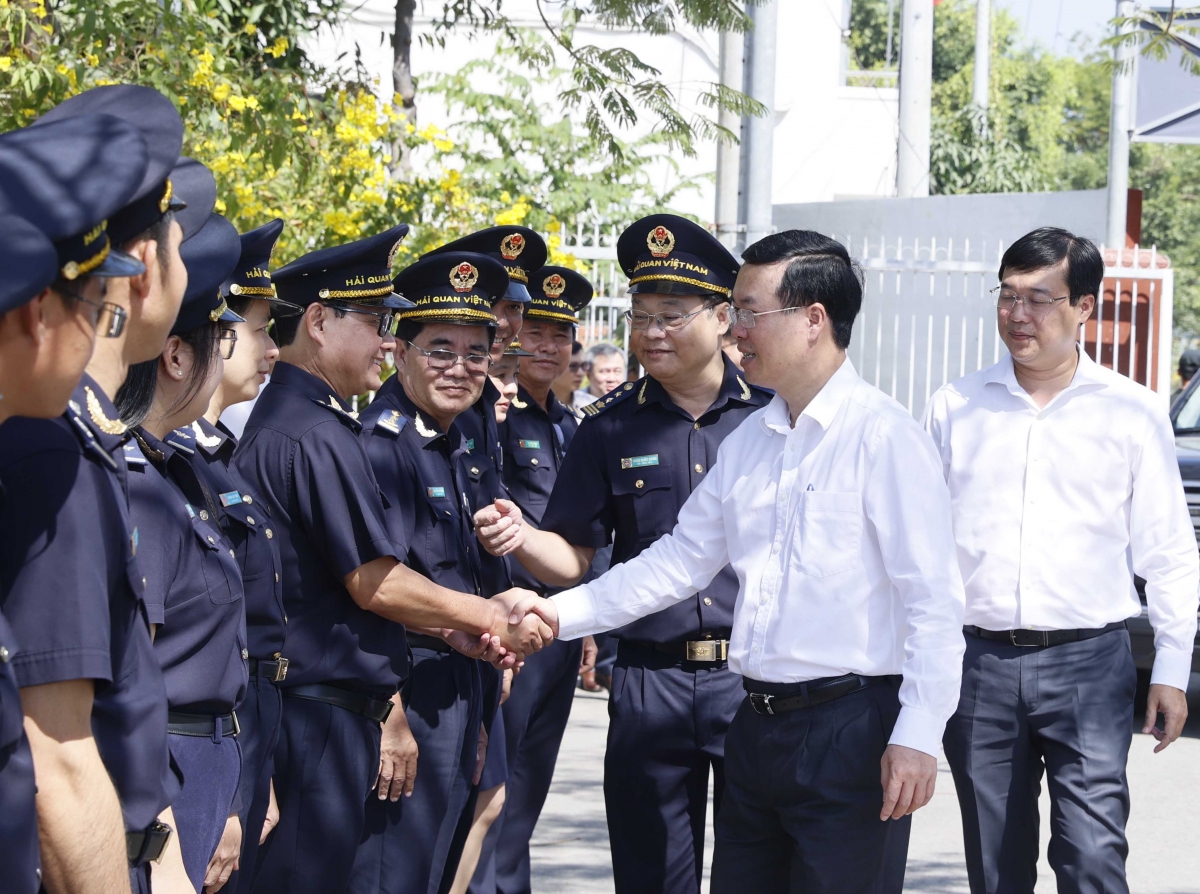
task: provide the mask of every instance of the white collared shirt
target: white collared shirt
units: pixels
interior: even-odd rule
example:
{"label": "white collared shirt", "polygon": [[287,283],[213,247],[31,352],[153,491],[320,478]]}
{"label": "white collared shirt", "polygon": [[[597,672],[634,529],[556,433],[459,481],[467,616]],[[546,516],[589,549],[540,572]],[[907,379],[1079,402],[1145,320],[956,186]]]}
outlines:
{"label": "white collared shirt", "polygon": [[680,511],[677,527],[633,560],[617,566],[597,580],[555,596],[563,639],[614,628],[678,602],[705,587],[724,565],[731,564],[740,580],[729,653],[730,670],[760,681],[797,682],[849,673],[904,676],[899,696],[902,707],[890,741],[937,756],[946,721],[958,705],[961,672],[963,591],[953,545],[948,495],[935,452],[918,425],[901,406],[862,380],[847,359],[791,427],[787,403],[780,397],[750,416],[722,442],[716,463]]}
{"label": "white collared shirt", "polygon": [[1157,652],[1151,681],[1187,690],[1195,632],[1200,559],[1176,459],[1172,428],[1165,407],[1154,393],[1082,355],[1071,384],[1041,410],[1017,382],[1011,357],[941,388],[927,405],[924,423],[941,455],[952,498],[955,535],[967,599],[965,623],[992,630],[1097,628],[1135,616],[1141,611],[1133,575],[1143,576]]}

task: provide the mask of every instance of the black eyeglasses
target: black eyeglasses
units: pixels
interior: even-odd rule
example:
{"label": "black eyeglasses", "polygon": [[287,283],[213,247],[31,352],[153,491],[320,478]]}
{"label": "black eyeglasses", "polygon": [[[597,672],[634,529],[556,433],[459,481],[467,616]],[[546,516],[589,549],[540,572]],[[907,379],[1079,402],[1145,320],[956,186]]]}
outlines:
{"label": "black eyeglasses", "polygon": [[114,303],[86,298],[81,294],[59,286],[56,290],[62,294],[79,303],[87,305],[91,308],[90,321],[92,325],[96,330],[99,337],[110,338],[119,337],[123,332],[128,316],[127,310]]}
{"label": "black eyeglasses", "polygon": [[489,355],[475,354],[462,355],[455,352],[443,349],[427,351],[409,340],[408,346],[416,350],[426,357],[430,368],[439,371],[446,371],[452,368],[461,361],[468,374],[477,375],[488,372],[491,361]]}
{"label": "black eyeglasses", "polygon": [[219,336],[220,350],[222,359],[229,360],[233,355],[238,336],[237,332],[231,329],[223,329]]}
{"label": "black eyeglasses", "polygon": [[377,332],[381,337],[392,333],[395,322],[396,314],[391,311],[380,312],[368,310],[339,302],[328,302],[329,306],[346,312],[379,317]]}

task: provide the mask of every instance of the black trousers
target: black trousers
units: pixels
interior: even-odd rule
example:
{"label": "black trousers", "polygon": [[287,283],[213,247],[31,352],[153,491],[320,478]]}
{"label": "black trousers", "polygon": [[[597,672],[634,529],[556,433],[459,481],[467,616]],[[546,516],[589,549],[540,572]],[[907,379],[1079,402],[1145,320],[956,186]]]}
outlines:
{"label": "black trousers", "polygon": [[726,784],[721,808],[715,819],[715,847],[711,894],[901,894],[911,819],[880,821],[883,797],[880,762],[900,709],[896,687],[883,683],[810,708],[773,716],[757,714],[746,699],[738,710],[725,739]]}

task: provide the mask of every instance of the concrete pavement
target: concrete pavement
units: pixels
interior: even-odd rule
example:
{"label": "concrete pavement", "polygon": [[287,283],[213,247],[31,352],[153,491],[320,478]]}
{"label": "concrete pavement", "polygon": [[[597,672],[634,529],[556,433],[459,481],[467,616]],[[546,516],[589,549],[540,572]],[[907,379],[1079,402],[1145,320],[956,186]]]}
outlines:
{"label": "concrete pavement", "polygon": [[[602,791],[603,758],[607,726],[605,694],[593,695],[579,691],[576,698],[548,800],[532,842],[534,890],[542,893],[611,894],[613,887]],[[1128,830],[1131,846],[1128,871],[1132,894],[1200,894],[1200,738],[1182,738],[1162,753],[1154,756],[1152,738],[1135,734],[1129,763],[1132,809]],[[905,891],[967,894],[960,820],[951,774],[943,759],[939,766],[938,788],[932,802],[914,817]],[[1044,856],[1049,834],[1049,803],[1043,792],[1041,829],[1043,842],[1037,894],[1052,894],[1056,889],[1053,876]],[[711,817],[705,868],[711,865]]]}

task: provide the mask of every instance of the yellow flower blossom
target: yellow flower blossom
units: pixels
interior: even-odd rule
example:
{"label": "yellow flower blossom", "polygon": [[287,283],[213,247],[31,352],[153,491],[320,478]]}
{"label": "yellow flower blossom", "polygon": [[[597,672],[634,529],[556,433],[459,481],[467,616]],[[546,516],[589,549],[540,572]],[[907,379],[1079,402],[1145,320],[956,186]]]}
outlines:
{"label": "yellow flower blossom", "polygon": [[220,83],[212,90],[211,94],[214,100],[218,102],[222,102],[229,98],[232,91],[231,86],[227,83]]}
{"label": "yellow flower blossom", "polygon": [[289,45],[287,37],[280,37],[275,39],[272,45],[266,48],[265,53],[275,58],[279,58],[287,52]]}
{"label": "yellow flower blossom", "polygon": [[0,58],[0,72],[5,72],[9,71],[12,65],[12,61],[11,57],[5,56]]}
{"label": "yellow flower blossom", "polygon": [[254,35],[258,30],[256,25],[252,23],[247,23],[243,28],[244,34],[249,35]]}

